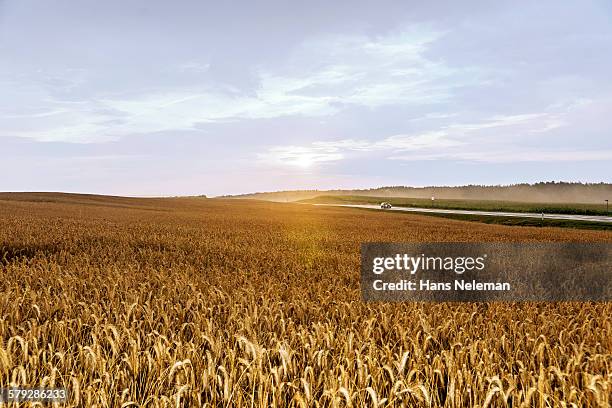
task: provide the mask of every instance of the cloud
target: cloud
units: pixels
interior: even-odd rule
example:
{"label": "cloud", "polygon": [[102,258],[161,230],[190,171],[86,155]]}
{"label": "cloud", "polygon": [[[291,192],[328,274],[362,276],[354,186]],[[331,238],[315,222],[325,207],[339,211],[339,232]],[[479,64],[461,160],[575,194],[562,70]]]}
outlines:
{"label": "cloud", "polygon": [[397,152],[414,151],[431,148],[439,148],[459,145],[460,143],[446,138],[445,132],[432,132],[412,136],[408,135],[394,135],[378,141],[358,140],[348,139],[333,141],[318,141],[306,146],[273,146],[266,152],[258,155],[258,159],[262,163],[270,165],[285,165],[303,167],[310,167],[319,163],[339,161],[351,153],[367,154],[379,152]]}
{"label": "cloud", "polygon": [[518,149],[514,148],[513,150],[503,151],[465,151],[436,153],[416,154],[393,156],[389,157],[390,160],[418,161],[443,160],[463,161],[485,163],[516,163],[539,162],[570,162],[593,161],[601,161],[612,160],[612,150],[548,150]]}
{"label": "cloud", "polygon": [[[327,35],[306,40],[286,57],[285,61],[274,65],[251,67],[260,85],[253,91],[225,87],[206,77],[211,64],[192,61],[173,65],[176,76],[198,74],[191,84],[180,86],[159,86],[153,89],[127,88],[120,92],[90,91],[95,74],[81,71],[72,74],[67,71],[41,77],[22,75],[0,86],[8,91],[4,95],[20,94],[11,101],[16,113],[0,113],[1,136],[22,136],[47,141],[69,141],[74,142],[115,140],[128,134],[190,129],[211,122],[274,118],[290,116],[321,117],[333,115],[351,106],[374,108],[390,105],[423,105],[448,100],[452,95],[452,88],[462,84],[458,72],[440,62],[428,59],[425,55],[429,46],[445,34],[420,26],[411,29],[373,38],[361,35]],[[59,84],[52,78],[66,78],[65,84]],[[32,111],[31,102],[36,100],[36,107]]]}
{"label": "cloud", "polygon": [[291,165],[303,161],[313,164],[338,161],[343,159],[362,158],[369,156],[382,157],[391,160],[419,161],[424,160],[455,160],[475,162],[506,163],[517,162],[589,161],[610,159],[610,150],[568,150],[561,147],[544,149],[530,145],[535,134],[542,134],[566,125],[567,110],[564,104],[562,110],[536,113],[509,115],[497,115],[475,122],[453,123],[420,133],[393,135],[379,140],[353,139],[344,139],[333,141],[317,141],[305,146],[273,146],[266,153],[258,155],[260,160],[275,165],[282,164]]}

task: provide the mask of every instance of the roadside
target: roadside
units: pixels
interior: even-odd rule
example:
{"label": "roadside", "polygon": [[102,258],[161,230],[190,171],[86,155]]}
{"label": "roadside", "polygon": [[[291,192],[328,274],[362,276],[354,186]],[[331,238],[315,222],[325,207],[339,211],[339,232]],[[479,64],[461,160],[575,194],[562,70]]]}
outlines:
{"label": "roadside", "polygon": [[374,211],[383,211],[402,212],[462,220],[480,222],[490,224],[496,224],[518,226],[542,226],[572,228],[602,230],[612,230],[612,217],[598,216],[587,216],[567,214],[548,214],[492,212],[465,210],[429,209],[419,208],[397,207],[382,210],[379,206],[368,204],[317,204],[312,205],[323,206],[330,206],[362,209]]}

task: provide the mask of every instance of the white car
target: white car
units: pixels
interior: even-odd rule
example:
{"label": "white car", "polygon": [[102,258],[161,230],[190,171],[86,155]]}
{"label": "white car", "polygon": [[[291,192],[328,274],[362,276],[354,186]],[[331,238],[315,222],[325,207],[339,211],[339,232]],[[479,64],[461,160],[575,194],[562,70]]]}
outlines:
{"label": "white car", "polygon": [[383,209],[388,209],[392,208],[392,205],[388,202],[383,202],[380,204],[380,208]]}

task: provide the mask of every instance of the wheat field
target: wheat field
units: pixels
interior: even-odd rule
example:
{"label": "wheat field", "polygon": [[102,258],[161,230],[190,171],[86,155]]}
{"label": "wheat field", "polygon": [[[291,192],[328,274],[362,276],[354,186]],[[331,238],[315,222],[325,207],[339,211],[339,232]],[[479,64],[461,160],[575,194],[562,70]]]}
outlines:
{"label": "wheat field", "polygon": [[612,308],[611,304],[565,303],[406,303],[400,304],[362,303],[359,292],[359,250],[361,242],[466,241],[612,241],[612,232],[488,225],[414,215],[241,200],[179,199],[138,199],[50,194],[0,194],[0,381],[1,385],[67,387],[69,394],[67,406],[90,407],[396,407],[609,407],[612,400]]}

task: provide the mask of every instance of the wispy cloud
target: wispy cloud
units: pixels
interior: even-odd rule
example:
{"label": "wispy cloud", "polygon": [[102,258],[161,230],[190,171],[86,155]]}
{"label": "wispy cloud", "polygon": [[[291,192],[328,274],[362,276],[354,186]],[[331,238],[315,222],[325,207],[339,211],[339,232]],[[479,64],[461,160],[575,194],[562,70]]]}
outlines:
{"label": "wispy cloud", "polygon": [[345,139],[333,141],[317,141],[305,146],[273,146],[265,153],[259,155],[259,159],[270,164],[292,164],[303,162],[314,164],[321,162],[330,162],[370,155],[382,156],[391,160],[455,160],[481,162],[532,162],[605,160],[610,158],[610,150],[584,150],[574,151],[559,149],[536,149],[526,145],[522,147],[518,140],[531,138],[533,134],[544,133],[565,125],[563,112],[543,112],[512,115],[496,115],[478,122],[464,123],[454,123],[421,133],[393,135],[379,140],[365,140]]}
{"label": "wispy cloud", "polygon": [[601,161],[612,160],[612,150],[545,150],[521,149],[513,148],[515,149],[504,151],[463,151],[404,155],[392,156],[388,158],[394,160],[415,161],[446,160],[476,162],[485,163],[516,163],[539,162],[570,162],[593,161]]}
{"label": "wispy cloud", "polygon": [[[4,126],[0,135],[23,136],[43,140],[85,141],[114,139],[128,134],[190,129],[203,123],[210,122],[273,118],[289,116],[321,117],[335,114],[349,106],[379,107],[387,105],[420,105],[446,100],[452,96],[452,88],[463,85],[456,71],[440,62],[428,59],[425,54],[429,46],[445,34],[421,27],[395,34],[373,38],[359,35],[324,36],[306,40],[289,55],[283,63],[269,66],[260,66],[253,71],[260,85],[252,92],[242,92],[236,89],[225,89],[207,81],[205,75],[211,64],[196,62],[186,62],[175,66],[177,73],[203,75],[199,83],[189,86],[159,87],[155,89],[127,89],[119,94],[108,93],[84,94],[78,100],[78,93],[72,92],[68,100],[48,81],[28,83],[30,96],[23,99],[18,119],[15,115],[0,115],[0,122],[21,120],[13,125]],[[79,73],[71,87],[87,85],[87,73]],[[20,78],[13,83],[4,85],[10,88],[21,87],[28,82],[28,78]],[[29,113],[24,104],[37,99],[40,108]],[[120,117],[121,124],[112,121]]]}

